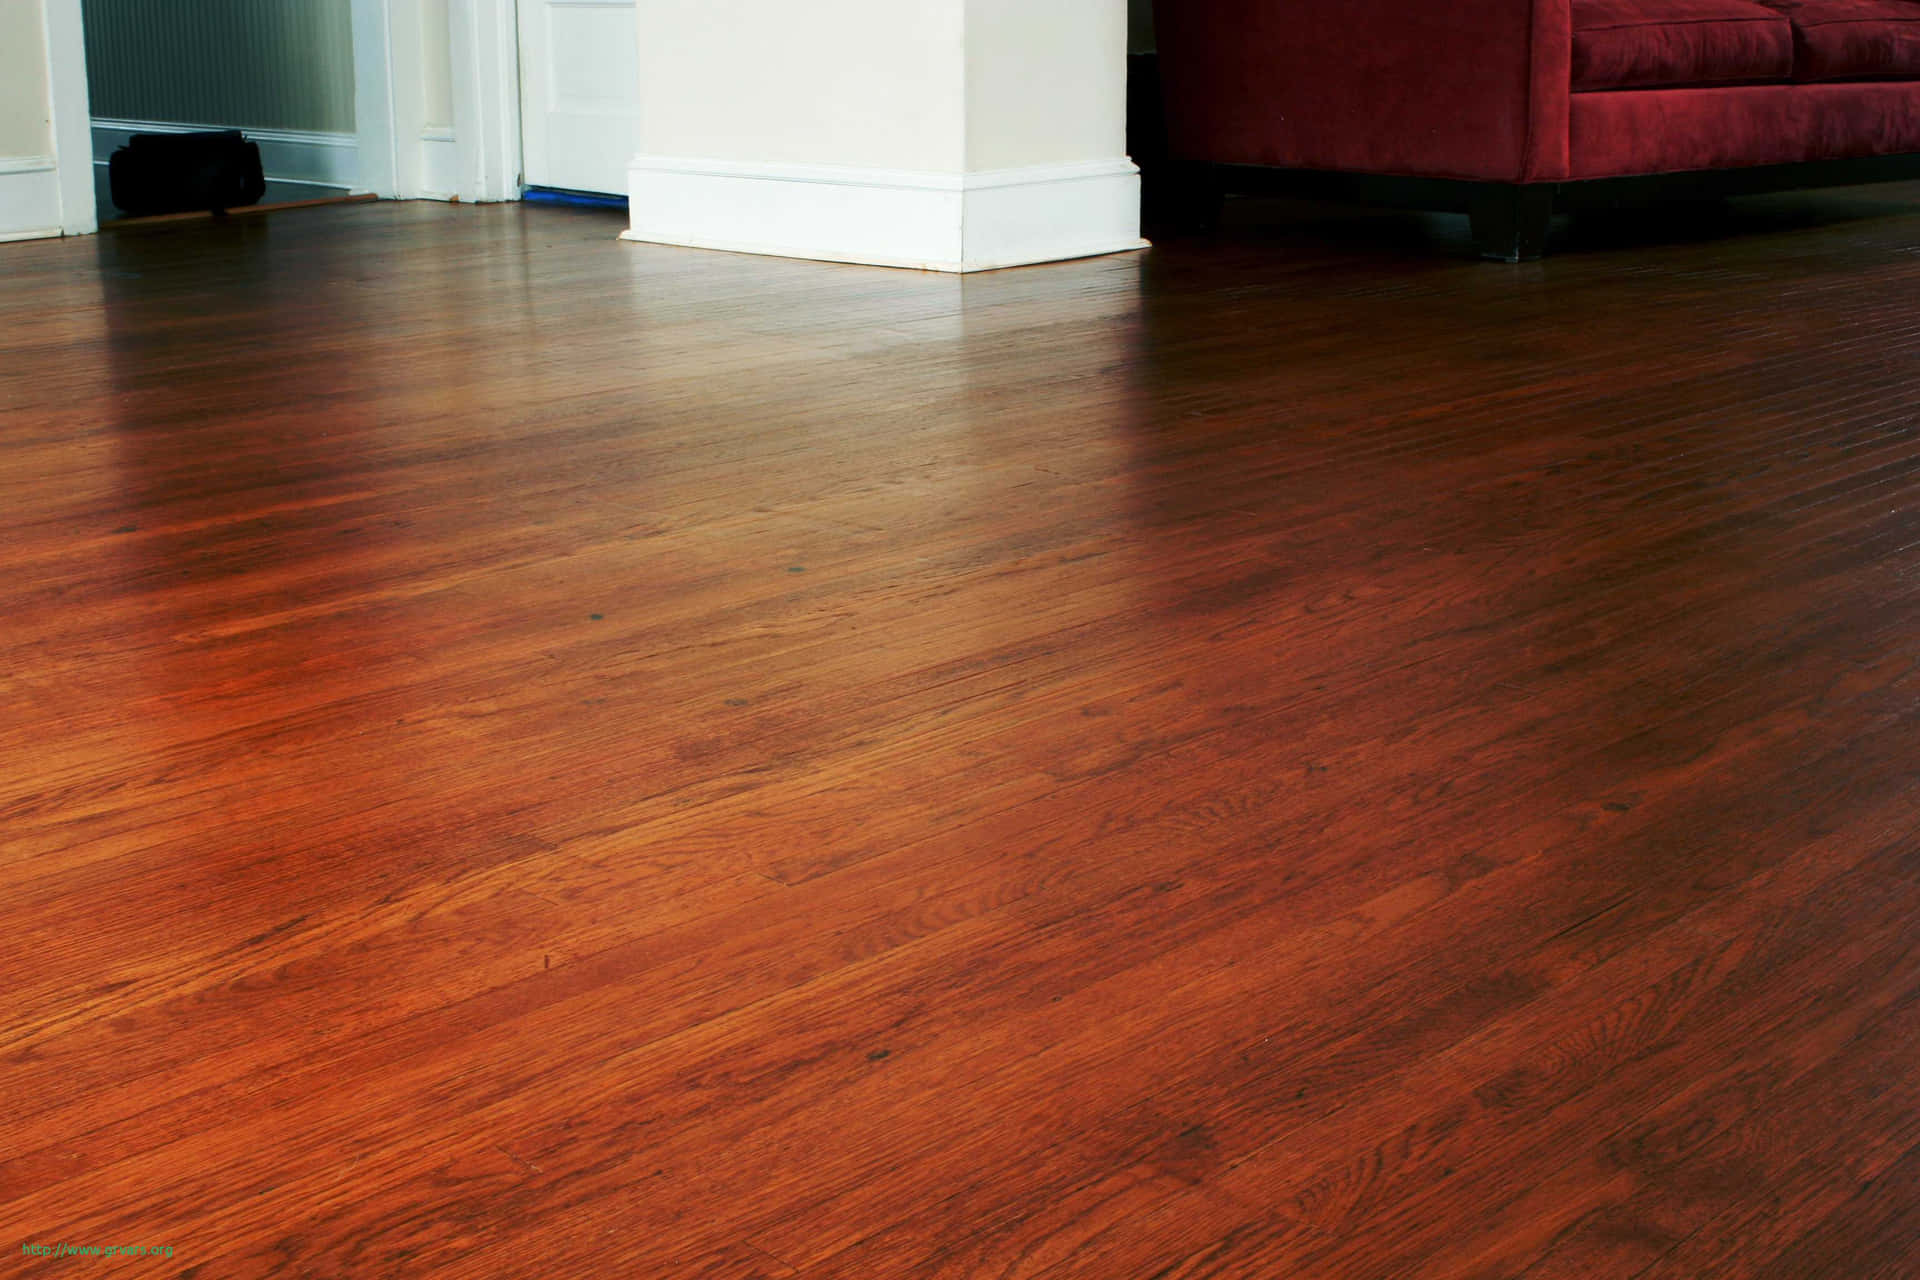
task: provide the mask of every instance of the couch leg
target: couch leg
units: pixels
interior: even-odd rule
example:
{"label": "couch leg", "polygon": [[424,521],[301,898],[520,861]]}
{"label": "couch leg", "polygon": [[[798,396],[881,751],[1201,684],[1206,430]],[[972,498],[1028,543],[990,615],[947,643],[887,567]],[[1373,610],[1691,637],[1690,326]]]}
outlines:
{"label": "couch leg", "polygon": [[1475,189],[1470,204],[1471,231],[1476,250],[1485,258],[1508,262],[1517,262],[1538,259],[1544,255],[1552,209],[1552,188],[1545,185],[1484,184]]}
{"label": "couch leg", "polygon": [[1143,230],[1150,236],[1211,235],[1218,230],[1225,204],[1225,188],[1214,166],[1168,160],[1142,167],[1142,206]]}

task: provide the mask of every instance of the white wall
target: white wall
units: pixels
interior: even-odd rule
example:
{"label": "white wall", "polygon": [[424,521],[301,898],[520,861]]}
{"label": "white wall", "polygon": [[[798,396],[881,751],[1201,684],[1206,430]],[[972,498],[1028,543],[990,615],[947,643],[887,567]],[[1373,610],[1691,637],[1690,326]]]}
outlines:
{"label": "white wall", "polygon": [[1117,156],[1125,153],[1127,10],[1106,0],[967,0],[967,169],[976,171],[1059,164]]}
{"label": "white wall", "polygon": [[46,70],[46,47],[41,0],[0,0],[0,158],[45,157],[52,153],[51,110]]}
{"label": "white wall", "polygon": [[1139,173],[1124,154],[1129,0],[650,0],[637,8],[640,67],[639,153],[629,171],[631,240],[962,272],[1139,248]]}
{"label": "white wall", "polygon": [[957,170],[964,159],[964,4],[956,0],[650,0],[639,8],[639,131],[642,151],[651,155],[751,162],[838,165],[887,170]]}
{"label": "white wall", "polygon": [[743,161],[842,165],[901,170],[992,170],[1120,156],[1125,142],[1125,62],[1130,26],[1145,13],[1141,0],[1044,0],[831,0],[825,3],[769,3],[765,0],[652,0],[641,7],[640,82],[642,150],[648,154]]}
{"label": "white wall", "polygon": [[[80,178],[91,178],[83,167],[73,182],[65,182],[56,161],[64,143],[74,145],[71,122],[62,120],[51,88],[48,63],[50,26],[73,57],[79,58],[78,0],[54,0],[71,5],[71,10],[49,15],[42,0],[0,0],[0,241],[53,236],[66,231],[90,230],[93,224],[90,187],[86,195],[86,209],[72,207]],[[84,118],[77,141],[85,147]]]}

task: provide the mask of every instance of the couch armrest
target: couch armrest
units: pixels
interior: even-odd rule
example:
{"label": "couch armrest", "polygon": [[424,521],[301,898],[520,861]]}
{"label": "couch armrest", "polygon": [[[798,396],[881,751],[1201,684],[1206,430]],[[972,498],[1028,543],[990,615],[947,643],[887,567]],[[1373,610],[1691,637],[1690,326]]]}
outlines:
{"label": "couch armrest", "polygon": [[1567,177],[1571,41],[1570,0],[1160,0],[1156,20],[1169,135],[1174,155],[1187,160],[1508,182],[1550,181]]}

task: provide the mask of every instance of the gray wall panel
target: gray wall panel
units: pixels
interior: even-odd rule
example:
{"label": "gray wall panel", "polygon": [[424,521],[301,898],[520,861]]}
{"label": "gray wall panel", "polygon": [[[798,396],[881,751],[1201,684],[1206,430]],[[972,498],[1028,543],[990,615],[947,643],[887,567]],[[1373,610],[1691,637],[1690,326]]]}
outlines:
{"label": "gray wall panel", "polygon": [[90,93],[95,117],[340,133],[353,132],[353,61],[350,0],[83,0]]}

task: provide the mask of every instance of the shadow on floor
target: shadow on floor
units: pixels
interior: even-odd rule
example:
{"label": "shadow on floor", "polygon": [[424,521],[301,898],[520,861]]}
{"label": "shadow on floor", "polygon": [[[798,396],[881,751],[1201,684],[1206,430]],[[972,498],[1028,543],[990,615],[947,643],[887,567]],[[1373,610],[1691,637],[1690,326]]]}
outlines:
{"label": "shadow on floor", "polygon": [[[268,178],[260,204],[276,204],[341,198],[347,193],[338,186],[296,182]],[[94,163],[94,180],[97,217],[102,224],[123,220],[128,216],[120,211],[111,198],[108,166],[104,163]]]}
{"label": "shadow on floor", "polygon": [[[1920,182],[1787,192],[1720,200],[1576,213],[1555,218],[1549,242],[1549,259],[1564,254],[1689,244],[1920,215]],[[1476,257],[1465,215],[1397,210],[1269,196],[1238,196],[1228,199],[1218,234],[1234,241],[1309,241],[1319,250],[1334,246],[1364,253],[1389,252],[1469,258]]]}

